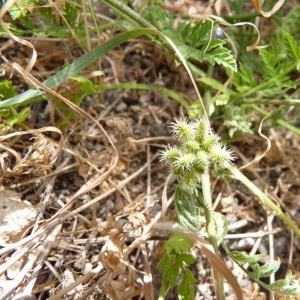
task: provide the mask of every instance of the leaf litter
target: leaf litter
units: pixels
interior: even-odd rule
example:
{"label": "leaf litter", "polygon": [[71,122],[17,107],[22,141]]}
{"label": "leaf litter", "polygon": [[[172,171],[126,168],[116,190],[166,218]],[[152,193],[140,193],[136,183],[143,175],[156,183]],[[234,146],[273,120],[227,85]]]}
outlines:
{"label": "leaf litter", "polygon": [[[29,129],[37,125],[38,129],[19,131],[1,136],[1,179],[4,189],[1,217],[1,225],[18,224],[19,211],[26,209],[25,215],[26,224],[6,235],[1,245],[1,279],[0,286],[2,299],[11,299],[16,294],[18,298],[38,295],[39,299],[105,299],[106,295],[114,299],[130,299],[136,296],[151,298],[151,293],[158,294],[154,280],[161,280],[155,269],[154,257],[161,254],[159,246],[170,234],[156,234],[157,230],[174,230],[174,223],[158,223],[161,212],[169,221],[174,221],[174,207],[171,203],[174,190],[172,183],[162,192],[169,172],[158,160],[157,153],[163,144],[175,142],[168,134],[166,127],[180,112],[179,104],[158,93],[152,94],[146,91],[119,90],[103,92],[99,95],[88,95],[82,103],[86,113],[80,113],[69,122],[69,131],[63,134],[55,125],[60,118],[53,102],[48,99],[49,110],[42,111],[43,116],[52,126],[44,127],[27,122]],[[138,79],[140,73],[150,82],[163,81],[167,87],[174,88],[176,82],[176,89],[190,100],[195,98],[193,89],[188,87],[185,71],[181,67],[177,68],[155,47],[142,40],[139,44],[130,41],[123,51],[115,50],[102,60],[106,84]],[[291,218],[299,219],[299,172],[298,137],[276,127],[279,148],[273,148],[259,161],[247,168],[247,175],[262,189],[266,189],[275,201],[284,201]],[[269,211],[264,209],[244,187],[234,180],[228,184],[214,180],[215,207],[226,214],[232,229],[230,233],[236,235],[253,231],[265,230],[265,219]],[[216,261],[206,242],[190,234],[198,246],[192,252],[199,260],[191,268],[197,279],[198,297],[212,297],[214,292],[209,286],[213,283],[211,268],[203,253],[210,259],[215,271],[228,273],[221,261]],[[234,141],[233,145],[239,150],[237,164],[244,165],[254,160],[259,153],[265,153],[266,143],[259,135],[247,135]],[[299,271],[288,261],[288,251],[299,251],[299,245],[286,247],[290,234],[279,220],[275,219],[273,226],[283,229],[276,237],[280,241],[274,254],[299,275]],[[263,299],[264,295],[240,273],[232,264],[231,269],[244,289],[244,299]],[[254,246],[254,238],[247,243],[229,246],[250,251]],[[260,242],[258,254],[268,249],[268,239],[264,236]],[[172,7],[182,12],[199,10],[199,2],[194,8]],[[124,99],[128,99],[122,109],[117,109],[118,100],[121,104]],[[234,278],[229,274],[228,280],[238,289]],[[235,225],[241,220],[246,220],[241,227]],[[50,66],[56,57],[49,55]],[[97,127],[93,122],[94,118],[102,125]],[[128,78],[128,64],[133,70]],[[36,65],[44,65],[38,58]],[[160,59],[153,59],[158,52]],[[103,98],[100,107],[98,97]],[[205,235],[204,225],[200,232]],[[169,7],[170,3],[166,1],[164,6]],[[211,8],[202,7],[210,12]],[[113,33],[107,30],[108,36]]]}

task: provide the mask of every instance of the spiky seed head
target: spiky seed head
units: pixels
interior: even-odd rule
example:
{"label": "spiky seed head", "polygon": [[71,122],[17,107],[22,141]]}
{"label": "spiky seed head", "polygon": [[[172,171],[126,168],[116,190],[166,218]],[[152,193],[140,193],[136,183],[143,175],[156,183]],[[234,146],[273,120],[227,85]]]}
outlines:
{"label": "spiky seed head", "polygon": [[209,150],[209,154],[214,162],[222,163],[226,162],[230,162],[233,160],[234,160],[233,152],[231,149],[227,149],[226,146],[222,146],[218,143],[217,143]]}
{"label": "spiky seed head", "polygon": [[197,163],[203,165],[205,167],[209,165],[210,163],[210,158],[207,152],[203,150],[199,150],[197,153]]}
{"label": "spiky seed head", "polygon": [[196,136],[196,140],[200,143],[202,143],[204,141],[208,134],[209,130],[209,126],[210,126],[208,122],[207,122],[202,119],[197,119],[194,123],[195,132]]}
{"label": "spiky seed head", "polygon": [[206,171],[207,173],[208,167],[209,166],[206,166],[200,162],[199,161],[197,162],[193,165],[193,172],[194,170],[195,174],[200,175],[205,174]]}
{"label": "spiky seed head", "polygon": [[174,137],[178,138],[178,140],[186,141],[189,140],[193,140],[195,136],[194,127],[193,129],[193,124],[188,122],[186,118],[185,119],[177,120],[175,117],[175,122],[171,122],[169,126]]}
{"label": "spiky seed head", "polygon": [[206,137],[201,145],[201,148],[207,151],[208,151],[218,143],[219,137],[219,136],[215,134],[211,134]]}
{"label": "spiky seed head", "polygon": [[196,153],[198,152],[196,151],[198,151],[200,147],[199,143],[195,140],[189,140],[185,142],[183,142],[181,147],[187,151],[189,152]]}
{"label": "spiky seed head", "polygon": [[175,162],[178,158],[179,157],[181,156],[181,152],[179,151],[177,147],[173,147],[169,146],[165,148],[167,149],[161,151],[160,154],[160,160],[166,163],[167,164],[171,164]]}
{"label": "spiky seed head", "polygon": [[187,170],[191,170],[192,168],[193,163],[195,162],[197,157],[194,154],[190,153],[186,153],[177,158],[175,162],[174,161],[174,166],[175,166],[183,171]]}
{"label": "spiky seed head", "polygon": [[188,189],[193,189],[195,186],[199,181],[198,174],[192,170],[190,171],[185,172],[183,177],[182,178],[182,182],[181,184]]}

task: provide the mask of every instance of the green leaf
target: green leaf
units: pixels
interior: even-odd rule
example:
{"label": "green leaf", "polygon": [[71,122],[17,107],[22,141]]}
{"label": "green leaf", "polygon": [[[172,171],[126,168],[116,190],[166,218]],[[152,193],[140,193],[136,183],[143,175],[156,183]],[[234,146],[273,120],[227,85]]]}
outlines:
{"label": "green leaf", "polygon": [[165,253],[163,257],[160,261],[156,267],[158,269],[164,269],[168,267],[170,263],[170,256]]}
{"label": "green leaf", "polygon": [[275,288],[277,289],[282,288],[288,285],[292,284],[293,280],[292,274],[290,270],[286,278],[284,279],[277,280],[277,281],[269,285],[269,287],[273,289],[274,288]]}
{"label": "green leaf", "polygon": [[12,127],[15,124],[17,124],[22,122],[30,116],[30,108],[28,107],[26,108],[25,108],[18,113],[11,116],[7,119],[7,124]]}
{"label": "green leaf", "polygon": [[[201,63],[204,59],[204,54],[203,52],[193,48],[187,45],[183,44],[181,45],[177,44],[178,49],[183,57],[185,59],[194,58],[196,52],[200,52],[199,54],[199,58],[202,53],[202,55],[201,59],[198,59]],[[180,65],[181,62],[180,61],[177,55],[176,56],[176,66]]]}
{"label": "green leaf", "polygon": [[196,259],[190,254],[183,253],[182,255],[178,256],[178,261],[184,263],[188,265],[190,265],[196,261]]}
{"label": "green leaf", "polygon": [[4,80],[6,81],[0,82],[0,100],[4,100],[14,96],[15,94],[15,90],[12,85],[12,81]]}
{"label": "green leaf", "polygon": [[264,265],[260,267],[260,277],[267,277],[276,272],[277,272],[280,266],[280,261],[275,261],[273,262],[268,262],[264,264]]}
{"label": "green leaf", "polygon": [[250,128],[251,128],[252,121],[253,117],[251,114],[246,114],[245,110],[244,112],[244,107],[240,106],[226,105],[224,108],[224,124],[228,127],[229,131],[229,137],[233,137],[236,132],[243,133],[252,132]]}
{"label": "green leaf", "polygon": [[216,233],[217,242],[218,246],[224,241],[224,238],[227,233],[228,229],[228,222],[226,218],[223,214],[215,212],[213,214],[213,218],[215,223]]}
{"label": "green leaf", "polygon": [[[20,36],[28,32],[26,31],[21,29],[14,25],[10,23],[4,23],[9,30],[14,34],[17,36]],[[4,30],[0,24],[0,35],[3,36],[8,36],[8,34]]]}
{"label": "green leaf", "polygon": [[[268,276],[276,271],[278,266],[279,261],[272,264],[268,263],[263,266],[259,267],[258,260],[265,254],[255,255],[246,255],[242,253],[236,251],[230,252],[226,246],[223,241],[222,245],[227,255],[229,255],[235,262],[251,279],[255,281],[266,289],[273,291],[277,294],[284,295],[300,295],[300,288],[298,284],[293,282],[294,280],[291,270],[285,279],[279,280],[270,285],[266,284],[258,278],[267,275]],[[244,269],[240,262],[249,262],[250,266],[253,271],[249,272],[248,270]]]}
{"label": "green leaf", "polygon": [[275,59],[274,55],[273,55],[268,51],[264,49],[261,49],[259,52],[262,59],[262,61],[264,65],[268,70],[269,76],[272,77],[277,75],[275,71],[275,66],[277,62]]}
{"label": "green leaf", "polygon": [[193,300],[194,298],[194,284],[196,281],[193,274],[192,273],[189,269],[185,269],[183,272],[183,279],[178,289],[178,295],[179,299],[186,300]]}
{"label": "green leaf", "polygon": [[238,261],[247,263],[252,264],[257,262],[266,255],[265,254],[265,253],[254,255],[249,255],[242,253],[238,251],[233,251],[229,253],[230,257],[234,258],[233,259]]}
{"label": "green leaf", "polygon": [[150,6],[148,6],[143,10],[142,15],[144,17],[148,20],[154,24],[159,25],[160,28],[158,29],[161,29],[165,27],[173,28],[174,22],[174,18],[172,14],[158,7]]}
{"label": "green leaf", "polygon": [[71,78],[71,79],[79,83],[82,91],[87,94],[89,95],[97,93],[97,91],[94,86],[92,82],[84,77],[80,75],[76,75],[72,77]]}
{"label": "green leaf", "polygon": [[217,47],[221,47],[225,44],[227,43],[223,40],[218,38],[214,38],[212,39],[206,40],[204,44],[202,46],[203,51],[208,52],[212,50],[212,49]]}
{"label": "green leaf", "polygon": [[78,9],[74,6],[69,3],[70,2],[65,2],[65,4],[64,15],[66,19],[69,23],[71,25],[75,27],[75,22],[78,16]]}
{"label": "green leaf", "polygon": [[175,253],[179,255],[193,247],[193,243],[186,234],[178,232],[174,232],[176,233],[173,233],[169,240],[165,243],[164,248],[164,249],[169,256],[171,253]]}
{"label": "green leaf", "polygon": [[230,100],[230,95],[226,93],[224,94],[220,94],[217,96],[213,98],[214,103],[215,101],[216,106],[222,106],[227,104]]}
{"label": "green leaf", "polygon": [[287,55],[287,57],[291,60],[295,61],[297,64],[297,70],[300,71],[300,48],[297,44],[297,43],[294,39],[288,32],[284,31],[283,30],[284,40],[284,44]]}
{"label": "green leaf", "polygon": [[199,100],[200,99],[196,99],[190,106],[188,112],[189,118],[192,119],[199,118],[203,116],[203,109]]}
{"label": "green leaf", "polygon": [[177,281],[179,274],[180,269],[180,265],[177,263],[175,263],[171,265],[168,272],[168,279],[170,287],[171,288],[173,288],[175,285]]}
{"label": "green leaf", "polygon": [[29,17],[20,17],[19,20],[22,25],[29,28],[32,32],[35,28],[35,27],[33,19]]}
{"label": "green leaf", "polygon": [[164,299],[164,297],[168,290],[169,286],[168,281],[169,274],[168,270],[169,272],[168,266],[165,270],[163,277],[161,286],[159,295],[159,299]]}
{"label": "green leaf", "polygon": [[258,263],[254,263],[250,264],[250,265],[253,271],[251,272],[249,272],[249,276],[254,280],[259,280],[260,276],[260,267]]}
{"label": "green leaf", "polygon": [[220,177],[221,180],[229,182],[231,178],[230,176],[231,174],[229,170],[223,165],[217,164],[213,170],[212,174],[214,175],[212,176],[218,177],[216,176]]}
{"label": "green leaf", "polygon": [[[25,17],[29,12],[32,13],[33,9],[26,7],[20,6],[16,4],[10,7],[9,12],[13,20],[17,19],[21,17]],[[35,3],[35,2],[31,0],[18,0],[18,3],[23,4],[25,5],[23,6],[28,6],[36,4]]]}
{"label": "green leaf", "polygon": [[219,48],[215,48],[212,52],[206,53],[205,58],[213,65],[216,63],[232,70],[235,72],[237,71],[237,65],[236,61],[234,57],[229,49],[225,48],[217,47]]}
{"label": "green leaf", "polygon": [[181,36],[184,42],[190,43],[192,47],[195,48],[207,42],[212,32],[217,28],[218,24],[217,22],[207,21],[203,21],[196,24],[190,22],[186,24],[181,33]]}
{"label": "green leaf", "polygon": [[177,186],[175,194],[175,197],[174,202],[177,215],[179,223],[184,227],[194,232],[198,231],[199,222],[198,218],[201,214],[201,210],[199,208],[196,204],[194,198],[187,192],[183,189],[181,187]]}

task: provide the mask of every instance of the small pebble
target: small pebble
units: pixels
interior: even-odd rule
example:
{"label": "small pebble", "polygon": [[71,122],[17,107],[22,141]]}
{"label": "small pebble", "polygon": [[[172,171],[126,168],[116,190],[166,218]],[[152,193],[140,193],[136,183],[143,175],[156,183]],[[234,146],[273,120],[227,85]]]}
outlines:
{"label": "small pebble", "polygon": [[121,102],[118,106],[117,104],[116,111],[118,112],[122,112],[127,110],[127,104],[123,102]]}
{"label": "small pebble", "polygon": [[114,202],[113,201],[109,199],[110,200],[107,200],[105,204],[105,208],[108,210],[113,210],[115,206]]}
{"label": "small pebble", "polygon": [[130,107],[131,111],[133,111],[135,113],[139,112],[141,109],[141,107],[137,105],[133,105],[131,106]]}
{"label": "small pebble", "polygon": [[83,271],[83,274],[86,274],[90,272],[93,268],[92,264],[91,263],[87,263],[86,262],[85,267]]}

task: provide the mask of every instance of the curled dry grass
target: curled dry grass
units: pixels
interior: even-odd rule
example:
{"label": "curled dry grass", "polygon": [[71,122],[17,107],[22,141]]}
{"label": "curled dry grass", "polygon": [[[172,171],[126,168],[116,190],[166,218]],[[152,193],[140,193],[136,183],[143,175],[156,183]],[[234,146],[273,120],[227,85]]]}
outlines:
{"label": "curled dry grass", "polygon": [[[77,135],[71,132],[66,136],[54,124],[38,129],[19,130],[1,137],[1,166],[8,166],[2,170],[1,179],[5,188],[18,190],[36,183],[32,193],[40,202],[36,209],[36,222],[23,232],[24,237],[15,243],[1,242],[0,254],[3,261],[0,267],[0,274],[10,274],[10,279],[0,281],[1,299],[18,299],[40,293],[40,299],[49,290],[51,295],[49,299],[85,299],[89,297],[96,299],[95,294],[107,294],[113,299],[128,299],[144,293],[146,299],[153,299],[153,286],[149,251],[146,246],[148,241],[155,236],[157,230],[185,231],[209,259],[217,277],[220,272],[233,287],[239,299],[244,297],[235,277],[222,261],[214,255],[207,242],[177,226],[166,221],[165,215],[173,200],[167,196],[167,175],[163,176],[162,182],[153,189],[152,177],[158,170],[152,170],[153,166],[157,167],[157,155],[150,152],[150,146],[156,149],[170,137],[162,136],[133,138],[131,125],[110,114],[117,102],[107,108],[99,119],[92,116],[93,111],[87,112],[56,91],[42,83],[30,74],[37,58],[34,46],[27,41],[13,36],[7,31],[15,41],[33,49],[33,56],[25,68],[14,62],[10,64],[31,86],[61,100],[80,116],[74,129],[80,129],[79,140],[75,146],[67,141]],[[74,176],[73,188],[66,199],[52,199],[60,193],[58,184],[62,174],[77,170],[80,176]],[[161,117],[172,120],[174,109],[171,103],[167,105],[168,112],[163,112],[147,107],[140,117],[141,125],[145,117],[149,117],[160,126],[167,126],[158,120]],[[115,214],[103,213],[101,222],[96,218],[102,205],[111,198],[115,200]],[[162,193],[162,206],[155,216],[150,210],[158,203],[149,199],[149,195]],[[34,138],[31,145],[22,146],[23,140],[16,141],[11,145],[11,138],[29,135]],[[134,185],[140,180],[144,181],[143,175],[148,177],[142,192],[133,193]],[[90,245],[96,245],[99,255],[99,261],[91,263]],[[144,258],[143,268],[134,263],[130,257],[138,256],[140,250]],[[1,23],[3,27],[3,17],[14,1],[8,0],[1,10]],[[99,151],[84,149],[89,139],[95,141]],[[79,276],[71,266],[76,259],[82,262]],[[146,159],[140,161],[132,168],[131,163],[142,153],[146,153]],[[115,75],[121,72],[116,63],[109,60]],[[270,13],[263,13],[257,1],[253,1],[254,6],[262,15]],[[50,138],[49,132],[56,132],[60,136],[58,143],[56,137]],[[168,40],[176,53],[180,55],[172,41]],[[87,272],[85,269],[85,259],[91,267]],[[197,87],[193,81],[198,98],[202,99]],[[38,281],[41,274],[47,276],[42,282]],[[219,17],[213,16],[217,20],[223,22]],[[11,268],[16,268],[17,272],[13,273]],[[55,171],[48,171],[55,167]],[[191,81],[193,76],[189,73]],[[64,273],[59,272],[64,268]]]}

